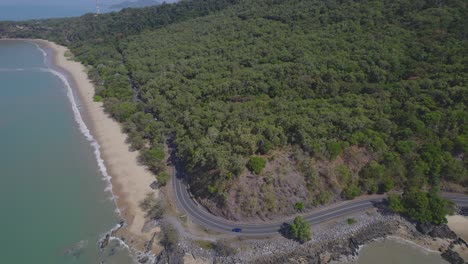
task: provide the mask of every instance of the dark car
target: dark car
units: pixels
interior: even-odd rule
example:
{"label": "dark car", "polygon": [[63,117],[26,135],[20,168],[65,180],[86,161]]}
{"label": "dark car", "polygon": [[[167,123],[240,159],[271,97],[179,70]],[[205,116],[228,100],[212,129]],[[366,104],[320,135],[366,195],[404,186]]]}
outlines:
{"label": "dark car", "polygon": [[240,228],[234,228],[233,227],[232,232],[237,232],[238,233],[242,232],[242,229]]}

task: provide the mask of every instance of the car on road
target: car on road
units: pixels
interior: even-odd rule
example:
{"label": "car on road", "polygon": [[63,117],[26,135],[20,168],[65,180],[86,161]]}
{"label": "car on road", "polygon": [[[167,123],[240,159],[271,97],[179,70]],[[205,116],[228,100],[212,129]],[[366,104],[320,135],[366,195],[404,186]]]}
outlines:
{"label": "car on road", "polygon": [[232,231],[233,232],[239,233],[243,231],[242,230],[241,228],[233,228]]}

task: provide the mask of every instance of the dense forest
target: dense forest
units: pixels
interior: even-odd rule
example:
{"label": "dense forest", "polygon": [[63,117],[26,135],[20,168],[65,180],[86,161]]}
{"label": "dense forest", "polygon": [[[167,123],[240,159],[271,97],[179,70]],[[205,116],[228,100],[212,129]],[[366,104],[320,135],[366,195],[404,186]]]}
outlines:
{"label": "dense forest", "polygon": [[466,109],[468,97],[468,24],[466,2],[459,0],[376,0],[372,1],[308,0],[193,0],[140,9],[125,9],[119,12],[95,16],[90,14],[77,18],[0,23],[0,36],[46,38],[68,46],[78,60],[89,66],[89,74],[96,85],[96,100],[103,100],[106,110],[123,125],[133,149],[141,151],[141,159],[156,175],[164,171],[164,145],[168,142],[175,146],[177,157],[183,162],[193,194],[211,211],[234,219],[250,217],[269,218],[276,214],[286,214],[342,198],[351,199],[361,194],[414,189],[466,191],[468,186],[468,165],[466,155],[468,148],[468,113]]}

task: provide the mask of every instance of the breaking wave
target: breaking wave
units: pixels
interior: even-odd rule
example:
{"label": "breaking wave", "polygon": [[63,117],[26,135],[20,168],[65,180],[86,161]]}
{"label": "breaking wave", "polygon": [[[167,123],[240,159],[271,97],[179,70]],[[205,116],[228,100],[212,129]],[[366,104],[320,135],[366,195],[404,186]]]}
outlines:
{"label": "breaking wave", "polygon": [[34,42],[34,44],[38,50],[42,53],[43,57],[43,61],[45,64],[48,55],[46,51],[42,48],[41,49],[40,45]]}
{"label": "breaking wave", "polygon": [[[105,191],[111,193],[111,200],[116,203],[116,196],[113,193],[113,189],[110,176],[102,158],[100,149],[101,147],[93,136],[88,128],[85,123],[79,110],[79,106],[75,97],[71,86],[67,78],[60,72],[50,68],[41,68],[38,70],[51,73],[56,76],[65,84],[67,96],[70,101],[75,120],[79,127],[80,132],[85,136],[86,140],[90,142],[90,144],[94,150],[94,155],[97,161],[98,167],[103,179],[106,183]],[[116,204],[115,203],[116,209],[115,212],[120,215],[121,213]]]}

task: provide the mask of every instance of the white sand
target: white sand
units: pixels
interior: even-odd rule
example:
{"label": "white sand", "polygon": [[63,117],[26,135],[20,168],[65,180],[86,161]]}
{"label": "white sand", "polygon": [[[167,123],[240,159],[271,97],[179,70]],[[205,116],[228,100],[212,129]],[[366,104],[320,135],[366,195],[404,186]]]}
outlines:
{"label": "white sand", "polygon": [[103,110],[103,104],[98,102],[93,102],[94,92],[94,87],[88,78],[84,67],[81,63],[68,60],[64,55],[68,48],[53,43],[40,40],[34,40],[38,43],[54,50],[55,54],[54,63],[64,70],[70,73],[74,80],[73,88],[77,90],[84,108],[82,111],[85,117],[88,126],[101,147],[101,151],[113,185],[114,193],[117,197],[117,204],[122,213],[122,216],[126,221],[128,225],[119,235],[124,236],[129,244],[140,250],[145,241],[151,240],[152,234],[151,230],[145,232],[142,230],[145,223],[144,213],[139,206],[139,202],[145,198],[145,194],[154,191],[149,187],[155,178],[146,168],[138,164],[137,160],[138,152],[129,152],[129,145],[125,142],[126,136],[121,130],[119,123],[109,117]]}
{"label": "white sand", "polygon": [[465,241],[468,242],[468,218],[464,217],[460,215],[455,215],[451,216],[447,216],[448,224],[449,227],[460,237]]}

